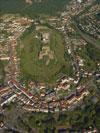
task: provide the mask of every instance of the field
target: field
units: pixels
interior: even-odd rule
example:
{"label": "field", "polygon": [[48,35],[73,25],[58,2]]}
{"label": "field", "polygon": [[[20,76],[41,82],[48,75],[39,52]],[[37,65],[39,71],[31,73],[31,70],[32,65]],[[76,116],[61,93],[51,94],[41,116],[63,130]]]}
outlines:
{"label": "field", "polygon": [[46,58],[43,58],[43,60],[39,60],[39,54],[43,45],[43,41],[42,43],[40,39],[35,38],[35,33],[31,32],[26,35],[21,40],[20,45],[20,49],[19,53],[21,61],[20,62],[21,76],[24,80],[28,81],[29,80],[33,80],[43,82],[53,83],[54,82],[58,79],[58,77],[64,73],[64,69],[67,68],[67,62],[65,62],[64,55],[64,47],[63,40],[61,34],[54,30],[52,30],[50,29],[51,36],[50,39],[50,43],[49,41],[48,45],[50,48],[54,53],[54,59],[50,60],[50,62],[47,66],[45,63]]}
{"label": "field", "polygon": [[34,1],[32,5],[30,5],[25,3],[25,0],[0,0],[0,11],[3,13],[19,13],[23,15],[27,15],[33,17],[35,15],[39,14],[39,15],[43,14],[48,15],[54,15],[58,12],[64,9],[65,5],[71,0],[43,0],[43,2],[39,3],[35,2]]}

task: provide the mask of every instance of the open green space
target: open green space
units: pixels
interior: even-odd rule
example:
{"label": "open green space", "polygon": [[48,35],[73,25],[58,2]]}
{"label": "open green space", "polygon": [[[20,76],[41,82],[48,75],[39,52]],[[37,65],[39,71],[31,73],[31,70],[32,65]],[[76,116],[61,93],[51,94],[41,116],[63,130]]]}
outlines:
{"label": "open green space", "polygon": [[48,65],[46,65],[45,60],[49,57],[46,57],[41,60],[39,58],[39,54],[43,46],[44,45],[41,39],[34,37],[36,36],[35,32],[33,33],[32,31],[21,38],[20,45],[20,49],[19,47],[18,53],[20,56],[21,62],[20,60],[21,78],[22,79],[25,81],[33,80],[43,82],[49,83],[53,83],[57,80],[59,76],[63,76],[62,75],[67,73],[67,68],[71,68],[69,67],[69,63],[64,59],[64,44],[62,36],[60,33],[54,30],[48,29],[44,29],[45,32],[50,32],[50,40],[48,44],[45,44],[46,46],[50,47],[50,50],[53,51],[54,55],[54,58],[51,60],[50,61]]}
{"label": "open green space", "polygon": [[0,60],[0,86],[4,84],[5,76],[5,62]]}
{"label": "open green space", "polygon": [[27,15],[33,17],[35,15],[39,14],[39,15],[41,14],[54,15],[58,12],[64,9],[66,4],[71,0],[44,0],[41,2],[34,2],[34,0],[32,5],[30,5],[25,3],[25,0],[0,0],[0,11],[3,13],[19,13]]}

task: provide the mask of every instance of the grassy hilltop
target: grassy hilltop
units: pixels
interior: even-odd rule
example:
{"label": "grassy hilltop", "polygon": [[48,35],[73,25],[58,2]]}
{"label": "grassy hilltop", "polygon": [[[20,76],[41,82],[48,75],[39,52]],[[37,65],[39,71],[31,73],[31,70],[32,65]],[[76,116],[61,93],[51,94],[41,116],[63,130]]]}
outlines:
{"label": "grassy hilltop", "polygon": [[[47,45],[46,43],[45,45],[40,41],[40,39],[35,38],[35,33],[32,32],[27,35],[22,39],[21,38],[20,49],[21,50],[17,53],[20,55],[21,60],[21,74],[25,81],[26,80],[30,80],[28,79],[39,81],[52,83],[56,81],[60,75],[62,75],[64,70],[64,73],[66,73],[65,67],[66,68],[70,67],[68,66],[68,62],[65,61],[64,56],[64,46],[62,36],[54,30],[49,29],[47,30],[43,30],[44,32],[48,32],[47,31],[51,33],[50,41]],[[48,65],[46,65],[46,61],[47,62],[49,58],[48,55],[43,57],[43,59],[39,60],[39,55],[42,50],[43,46],[45,47],[49,47],[50,49],[54,54],[53,57],[55,57],[51,60],[50,61]],[[50,51],[49,52],[50,54]],[[19,53],[20,52],[20,54]]]}

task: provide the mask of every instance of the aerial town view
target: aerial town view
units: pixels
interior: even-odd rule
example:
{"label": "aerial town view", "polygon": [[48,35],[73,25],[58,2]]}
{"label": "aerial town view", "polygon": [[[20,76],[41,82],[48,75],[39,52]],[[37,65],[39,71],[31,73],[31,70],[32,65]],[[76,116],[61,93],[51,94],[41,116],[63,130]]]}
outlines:
{"label": "aerial town view", "polygon": [[0,0],[0,133],[100,133],[100,0]]}

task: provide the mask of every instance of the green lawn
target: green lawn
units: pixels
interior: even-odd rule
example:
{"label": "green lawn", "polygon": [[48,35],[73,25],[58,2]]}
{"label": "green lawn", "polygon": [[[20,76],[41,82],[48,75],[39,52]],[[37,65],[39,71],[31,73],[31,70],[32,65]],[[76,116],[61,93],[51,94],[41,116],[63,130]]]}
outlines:
{"label": "green lawn", "polygon": [[65,62],[64,55],[64,48],[63,39],[61,35],[61,34],[54,30],[52,30],[50,29],[51,34],[50,43],[46,45],[49,45],[52,51],[54,51],[54,59],[50,61],[49,65],[45,65],[44,61],[39,59],[38,55],[41,49],[42,43],[40,40],[35,38],[33,33],[32,32],[28,34],[22,39],[21,38],[20,51],[20,55],[21,61],[20,61],[21,77],[25,80],[34,80],[43,82],[47,82],[52,83],[54,82],[59,78],[57,77],[61,75],[66,72],[63,70],[65,69],[65,71],[68,65],[68,64],[69,63]]}

